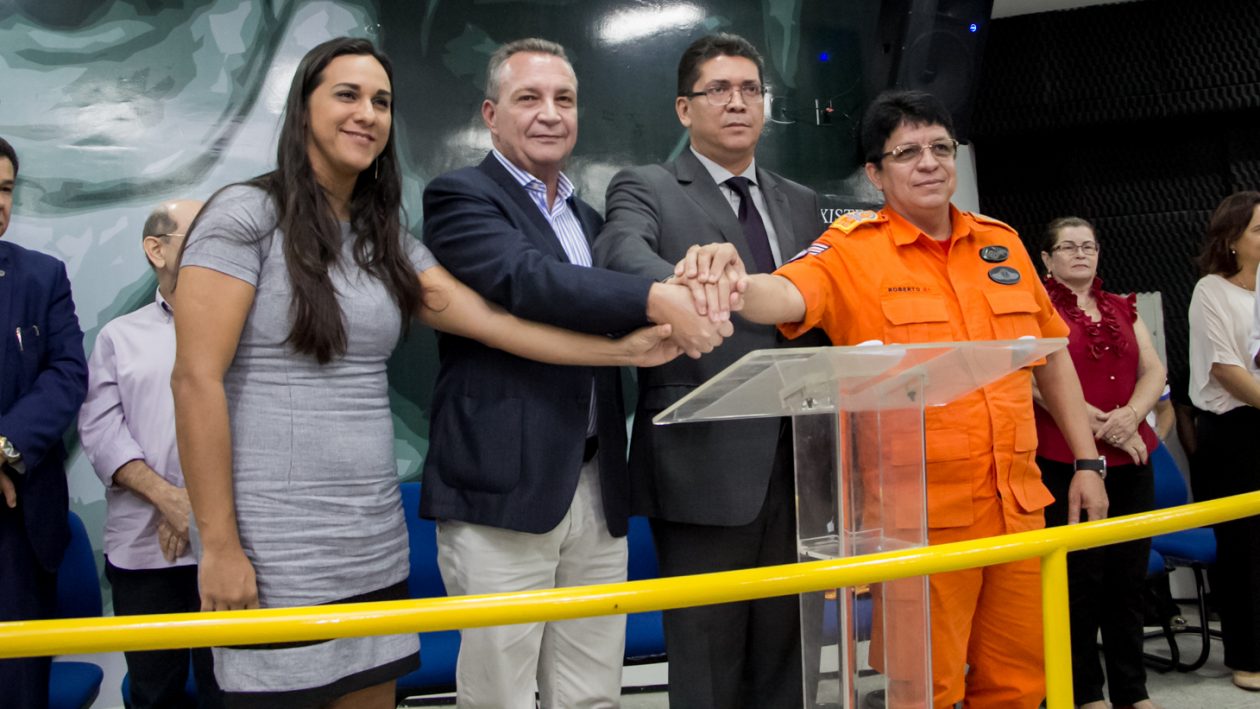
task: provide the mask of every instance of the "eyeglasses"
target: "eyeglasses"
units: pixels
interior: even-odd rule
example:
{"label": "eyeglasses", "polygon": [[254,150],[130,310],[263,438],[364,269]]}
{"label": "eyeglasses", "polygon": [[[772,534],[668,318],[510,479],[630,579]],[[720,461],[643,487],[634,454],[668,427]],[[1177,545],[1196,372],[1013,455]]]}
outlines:
{"label": "eyeglasses", "polygon": [[930,151],[937,160],[953,160],[956,155],[959,142],[953,139],[935,141],[927,145],[913,144],[900,145],[887,152],[881,154],[880,158],[891,157],[894,162],[904,164],[911,164],[917,162],[921,157],[925,149]]}
{"label": "eyeglasses", "polygon": [[[690,98],[705,96],[711,106],[725,106],[730,103],[735,92],[733,86],[726,82],[720,82],[707,87],[701,91],[680,94],[681,97]],[[768,88],[760,84],[749,82],[741,85],[738,88],[745,104],[760,103],[761,98]]]}
{"label": "eyeglasses", "polygon": [[163,234],[156,234],[146,235],[151,237],[157,238],[182,237],[186,236],[186,233],[167,233]]}
{"label": "eyeglasses", "polygon": [[1079,244],[1069,241],[1059,243],[1053,247],[1052,251],[1056,253],[1074,253],[1078,251],[1086,255],[1093,255],[1098,253],[1099,248],[1097,242],[1086,242]]}

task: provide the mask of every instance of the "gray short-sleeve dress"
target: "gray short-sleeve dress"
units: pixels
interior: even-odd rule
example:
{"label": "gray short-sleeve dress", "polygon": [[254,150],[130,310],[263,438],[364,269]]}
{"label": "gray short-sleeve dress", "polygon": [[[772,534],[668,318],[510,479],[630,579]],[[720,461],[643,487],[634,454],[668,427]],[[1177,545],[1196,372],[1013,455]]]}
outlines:
{"label": "gray short-sleeve dress", "polygon": [[[401,509],[385,365],[402,331],[398,307],[383,284],[357,267],[351,253],[354,236],[344,223],[340,264],[331,275],[344,316],[348,345],[345,355],[324,365],[289,348],[291,290],[273,204],[266,192],[246,185],[224,189],[207,207],[186,246],[180,267],[206,267],[252,284],[257,290],[233,361],[225,376],[233,452],[233,479],[237,521],[244,551],[255,568],[261,607],[281,607],[407,597],[408,537]],[[223,690],[262,706],[311,705],[401,676],[418,666],[418,635],[411,634],[275,646],[214,649],[216,673]],[[418,272],[437,265],[430,252],[417,240],[404,233],[407,251]]]}

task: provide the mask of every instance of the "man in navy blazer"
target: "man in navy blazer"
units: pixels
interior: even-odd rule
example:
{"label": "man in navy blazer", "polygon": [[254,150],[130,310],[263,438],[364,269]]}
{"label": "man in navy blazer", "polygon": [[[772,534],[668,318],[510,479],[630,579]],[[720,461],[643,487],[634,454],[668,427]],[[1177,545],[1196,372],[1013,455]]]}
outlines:
{"label": "man in navy blazer", "polygon": [[[67,486],[64,469],[65,451],[61,437],[73,423],[86,392],[87,374],[83,341],[64,264],[52,257],[0,240],[0,484],[0,621],[39,619],[50,616],[55,603],[56,571],[69,539]],[[0,661],[0,707],[42,708],[47,706],[50,657]],[[19,159],[11,145],[0,137],[0,237],[8,229]]]}
{"label": "man in navy blazer", "polygon": [[[423,474],[421,513],[438,521],[439,563],[449,594],[471,594],[615,582],[625,580],[628,495],[625,464],[626,436],[618,369],[547,365],[525,360],[464,338],[439,334],[440,367],[433,399],[429,452]],[[561,46],[545,40],[527,38],[504,45],[490,59],[482,115],[495,150],[477,166],[458,170],[431,181],[424,193],[424,239],[443,266],[481,295],[519,317],[598,335],[625,331],[650,321],[671,323],[675,339],[692,357],[711,350],[731,324],[699,317],[685,286],[659,284],[648,278],[591,268],[590,243],[603,222],[597,212],[574,195],[572,184],[560,170],[576,142],[577,80]],[[544,707],[615,706],[619,701],[625,618],[612,617],[464,630],[456,674],[459,707],[533,708],[535,681]]]}

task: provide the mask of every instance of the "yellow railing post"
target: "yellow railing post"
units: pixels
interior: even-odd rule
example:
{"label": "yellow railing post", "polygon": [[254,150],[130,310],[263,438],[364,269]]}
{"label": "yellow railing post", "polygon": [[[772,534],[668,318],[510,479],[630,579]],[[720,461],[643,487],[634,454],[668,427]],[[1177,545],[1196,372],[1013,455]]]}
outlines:
{"label": "yellow railing post", "polygon": [[1073,702],[1067,562],[1067,547],[1056,547],[1041,558],[1043,623],[1047,701],[1046,709],[1073,709]]}

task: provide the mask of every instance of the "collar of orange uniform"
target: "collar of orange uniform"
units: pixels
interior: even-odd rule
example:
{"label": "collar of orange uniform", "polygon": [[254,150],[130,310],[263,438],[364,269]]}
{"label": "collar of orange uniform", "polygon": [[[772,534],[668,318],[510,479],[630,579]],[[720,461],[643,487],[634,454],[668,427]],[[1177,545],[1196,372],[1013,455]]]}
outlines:
{"label": "collar of orange uniform", "polygon": [[[921,237],[930,241],[936,241],[893,209],[885,207],[883,211],[892,227],[892,239],[897,246],[904,246],[912,243]],[[974,222],[967,216],[950,203],[949,210],[952,229],[950,240],[950,244],[972,233]]]}

